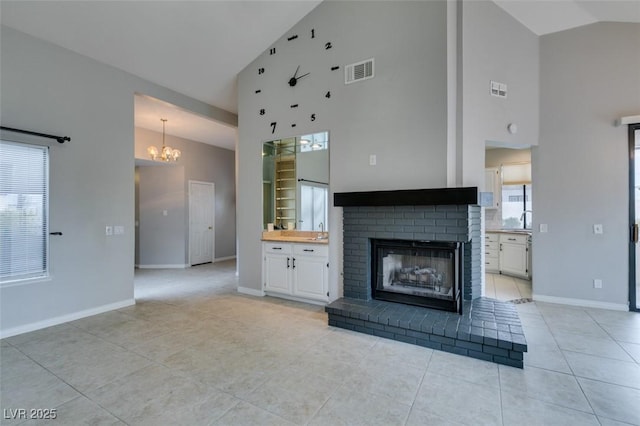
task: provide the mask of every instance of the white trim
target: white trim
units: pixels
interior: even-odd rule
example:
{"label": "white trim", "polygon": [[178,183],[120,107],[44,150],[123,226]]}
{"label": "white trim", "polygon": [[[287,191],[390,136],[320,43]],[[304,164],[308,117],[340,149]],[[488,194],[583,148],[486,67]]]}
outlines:
{"label": "white trim", "polygon": [[615,125],[617,126],[640,123],[640,115],[636,115],[634,116],[628,116],[622,117],[618,119],[615,121]]}
{"label": "white trim", "polygon": [[305,303],[322,306],[326,306],[329,302],[307,298],[299,297],[282,293],[266,292],[265,291],[265,295],[271,297],[284,299],[293,301]]}
{"label": "white trim", "polygon": [[191,265],[185,264],[155,264],[143,265],[139,264],[135,266],[140,269],[183,269],[191,267],[189,266]]}
{"label": "white trim", "polygon": [[122,308],[134,305],[135,303],[135,299],[128,299],[122,301],[105,305],[56,317],[0,331],[0,339],[2,339],[37,330],[57,325],[87,317]]}
{"label": "white trim", "polygon": [[236,259],[236,255],[231,256],[223,257],[222,257],[214,259],[214,263],[224,261],[235,259]]}
{"label": "white trim", "polygon": [[567,298],[533,294],[532,299],[536,301],[560,304],[583,307],[603,309],[621,311],[628,311],[630,307],[626,304],[622,304],[582,299]]}
{"label": "white trim", "polygon": [[253,296],[264,297],[265,293],[261,290],[253,289],[254,288],[241,287],[239,286],[237,290],[238,292],[239,293]]}

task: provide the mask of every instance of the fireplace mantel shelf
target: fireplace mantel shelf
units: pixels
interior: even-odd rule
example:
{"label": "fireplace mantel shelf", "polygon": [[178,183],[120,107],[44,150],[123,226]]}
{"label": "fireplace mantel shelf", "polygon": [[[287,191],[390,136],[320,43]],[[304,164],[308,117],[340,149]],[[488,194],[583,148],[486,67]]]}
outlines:
{"label": "fireplace mantel shelf", "polygon": [[417,189],[405,190],[377,191],[334,193],[334,206],[348,207],[369,206],[413,206],[458,205],[478,205],[478,187],[461,187],[456,188]]}

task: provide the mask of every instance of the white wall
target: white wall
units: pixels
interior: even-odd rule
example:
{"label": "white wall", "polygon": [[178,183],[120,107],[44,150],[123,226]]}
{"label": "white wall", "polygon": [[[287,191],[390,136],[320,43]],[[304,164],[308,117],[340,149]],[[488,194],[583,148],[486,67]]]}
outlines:
{"label": "white wall", "polygon": [[[446,187],[447,178],[447,2],[323,2],[275,43],[276,56],[265,52],[239,74],[238,221],[238,244],[240,286],[251,291],[260,291],[260,234],[262,226],[261,167],[261,145],[263,141],[326,130],[330,131],[330,187],[332,193],[346,191]],[[341,259],[341,209],[332,207],[329,214],[330,242],[330,289],[332,299],[340,292],[338,284]],[[343,65],[375,57],[375,79],[344,86]],[[300,73],[312,73],[291,89],[286,83],[300,64]],[[369,154],[377,154],[377,166],[369,166]],[[276,131],[272,135],[269,123],[278,122]],[[292,42],[285,39],[293,33],[300,37]],[[331,65],[340,65],[340,71],[330,72]],[[333,48],[325,51],[325,42],[332,42]],[[266,108],[266,116],[258,115],[259,108]],[[333,97],[329,100],[323,96],[330,89]],[[315,28],[316,38],[310,39],[310,30]],[[300,103],[299,109],[288,108],[293,103]],[[309,121],[312,113],[318,114],[316,121]],[[264,67],[266,72],[259,76],[258,67]]]}
{"label": "white wall", "polygon": [[[615,118],[640,114],[640,24],[614,23],[598,23],[575,29],[543,36],[540,41],[541,63],[541,116],[540,145],[533,150],[535,224],[548,223],[549,233],[534,232],[533,272],[534,276],[534,295],[536,299],[624,308],[628,300],[628,239],[629,231],[628,208],[628,151],[627,128],[613,126]],[[604,225],[604,235],[594,235],[592,229],[595,223]],[[593,289],[594,278],[603,279],[603,289]]]}
{"label": "white wall", "polygon": [[[524,147],[537,145],[539,137],[539,46],[538,37],[491,1],[465,1],[462,5],[462,109],[463,132],[462,155],[462,185],[484,187],[485,143],[489,141],[501,143],[504,147],[515,146]],[[507,84],[508,90],[507,99],[490,96],[490,80]],[[508,123],[517,123],[518,129],[517,134],[510,134],[507,130]]]}
{"label": "white wall", "polygon": [[[50,325],[133,302],[134,227],[134,92],[144,93],[201,114],[235,125],[233,115],[69,51],[2,26],[0,41],[0,60],[2,64],[0,79],[0,114],[4,126],[70,136],[72,140],[62,146],[52,141],[50,160],[50,230],[63,232],[64,236],[51,238],[50,257],[51,280],[0,288],[0,335],[6,336]],[[126,229],[123,236],[105,236],[105,225],[122,225]]]}
{"label": "white wall", "polygon": [[[188,202],[189,180],[215,183],[215,257],[219,259],[235,256],[236,235],[235,216],[235,152],[230,150],[166,134],[166,144],[181,150],[182,156],[176,164],[157,164],[138,167],[140,208],[138,208],[140,237],[137,242],[139,253],[139,265],[177,266],[189,264],[188,242],[188,229],[189,223]],[[161,146],[162,133],[140,128],[135,128],[135,157],[139,160],[148,160],[147,148],[151,145]],[[163,215],[163,210],[167,210],[167,216]]]}

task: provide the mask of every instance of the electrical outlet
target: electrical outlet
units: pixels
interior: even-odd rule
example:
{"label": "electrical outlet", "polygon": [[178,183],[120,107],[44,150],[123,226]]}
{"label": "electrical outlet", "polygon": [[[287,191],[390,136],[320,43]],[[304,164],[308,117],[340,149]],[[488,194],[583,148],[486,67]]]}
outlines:
{"label": "electrical outlet", "polygon": [[595,279],[594,278],[593,283],[594,288],[598,289],[602,289],[603,284],[601,279]]}
{"label": "electrical outlet", "polygon": [[124,233],[124,226],[114,226],[114,234],[117,235],[123,235]]}
{"label": "electrical outlet", "polygon": [[371,154],[369,157],[369,163],[371,166],[375,166],[377,163],[377,156],[375,154]]}
{"label": "electrical outlet", "polygon": [[112,236],[113,234],[113,227],[111,226],[106,226],[105,229],[105,235],[108,236]]}
{"label": "electrical outlet", "polygon": [[594,224],[593,226],[593,230],[594,234],[603,234],[603,225],[601,224]]}

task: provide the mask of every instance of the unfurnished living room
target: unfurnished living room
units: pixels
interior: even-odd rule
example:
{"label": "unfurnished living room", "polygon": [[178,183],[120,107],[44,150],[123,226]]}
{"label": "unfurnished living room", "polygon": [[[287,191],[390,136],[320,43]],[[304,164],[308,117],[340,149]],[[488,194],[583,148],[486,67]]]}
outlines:
{"label": "unfurnished living room", "polygon": [[640,425],[640,218],[640,0],[210,1],[0,1],[0,424],[251,425]]}

